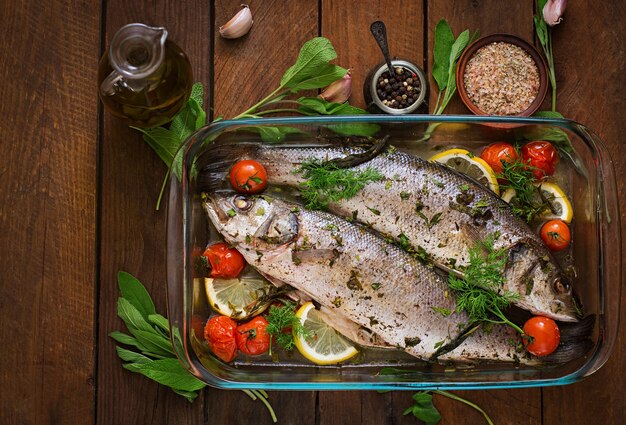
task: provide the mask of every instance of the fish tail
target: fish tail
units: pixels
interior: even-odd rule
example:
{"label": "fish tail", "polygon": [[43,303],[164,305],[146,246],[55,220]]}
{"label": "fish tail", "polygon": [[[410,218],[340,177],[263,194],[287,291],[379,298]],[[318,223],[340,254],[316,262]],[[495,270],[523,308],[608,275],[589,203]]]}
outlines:
{"label": "fish tail", "polygon": [[542,358],[542,361],[548,363],[565,363],[581,357],[587,353],[594,345],[592,338],[592,334],[594,330],[596,317],[595,315],[589,315],[577,322],[559,322],[559,328],[561,337],[559,346],[556,351],[548,356]]}
{"label": "fish tail", "polygon": [[236,144],[227,144],[215,145],[206,153],[210,162],[202,167],[198,175],[198,182],[199,188],[203,191],[214,191],[222,186],[224,181],[228,179],[228,174],[234,163],[240,160],[255,158],[257,152],[259,148],[259,144],[255,143],[240,143]]}

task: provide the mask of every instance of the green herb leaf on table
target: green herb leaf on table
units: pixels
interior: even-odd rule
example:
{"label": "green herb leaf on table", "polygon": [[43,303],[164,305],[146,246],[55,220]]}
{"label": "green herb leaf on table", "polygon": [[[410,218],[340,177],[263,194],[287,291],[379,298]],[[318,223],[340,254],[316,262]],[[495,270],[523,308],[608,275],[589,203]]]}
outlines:
{"label": "green herb leaf on table", "polygon": [[307,89],[321,88],[342,77],[348,72],[344,69],[342,72],[337,72],[338,77],[333,80],[318,86],[311,85],[310,78],[318,75],[321,69],[328,69],[327,64],[332,60],[336,59],[337,55],[330,41],[323,37],[317,37],[304,44],[300,51],[295,64],[288,68],[281,79],[280,86],[291,90],[292,94],[301,89],[298,85],[302,83]]}
{"label": "green herb leaf on table", "polygon": [[432,395],[427,391],[421,391],[414,394],[412,397],[415,403],[403,412],[403,415],[413,414],[413,416],[422,421],[427,425],[436,425],[441,420],[441,416],[439,412],[432,402]]}
{"label": "green herb leaf on table", "polygon": [[[118,272],[118,285],[122,296],[118,300],[118,315],[123,320],[132,336],[118,331],[112,332],[108,335],[118,343],[138,349],[141,353],[120,346],[116,346],[116,353],[124,363],[123,367],[129,371],[141,374],[161,384],[170,387],[175,393],[185,397],[190,403],[196,398],[200,389],[204,388],[206,384],[195,377],[186,370],[179,361],[174,353],[170,340],[169,324],[167,318],[159,314],[155,310],[154,303],[144,286],[135,277],[125,272]],[[274,411],[268,401],[265,392],[251,391],[267,408],[271,415],[273,422],[277,421]],[[182,341],[178,329],[173,328],[173,341],[182,350]],[[243,391],[250,394],[248,390]]]}
{"label": "green herb leaf on table", "polygon": [[449,76],[450,60],[450,52],[455,39],[451,28],[445,19],[441,19],[436,25],[434,34],[435,36],[433,51],[433,56],[434,60],[433,65],[432,74],[438,86],[440,92],[446,88]]}

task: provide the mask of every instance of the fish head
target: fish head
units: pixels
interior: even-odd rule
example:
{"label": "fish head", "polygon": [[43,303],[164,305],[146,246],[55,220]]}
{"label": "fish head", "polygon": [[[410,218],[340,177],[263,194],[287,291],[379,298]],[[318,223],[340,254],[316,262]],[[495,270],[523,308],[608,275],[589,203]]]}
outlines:
{"label": "fish head", "polygon": [[281,250],[288,246],[297,239],[299,227],[297,215],[288,205],[279,200],[264,196],[248,196],[230,193],[224,194],[213,193],[207,196],[205,207],[212,223],[228,243],[239,247],[264,253]]}
{"label": "fish head", "polygon": [[525,295],[518,305],[523,306],[534,314],[544,315],[560,321],[573,322],[578,321],[580,314],[580,309],[572,289],[569,278],[564,274],[559,266],[548,253],[543,253],[529,246],[525,254],[530,264],[527,274],[520,279],[521,284],[520,293]]}

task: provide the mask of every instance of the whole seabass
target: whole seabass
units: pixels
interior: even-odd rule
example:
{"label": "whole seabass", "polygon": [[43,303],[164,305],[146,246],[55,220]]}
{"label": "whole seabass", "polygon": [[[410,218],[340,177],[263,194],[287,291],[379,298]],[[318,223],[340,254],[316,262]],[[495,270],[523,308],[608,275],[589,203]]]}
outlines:
{"label": "whole seabass", "polygon": [[[490,235],[497,234],[495,249],[507,249],[508,255],[503,290],[517,294],[516,305],[535,314],[541,314],[562,321],[577,321],[577,309],[569,284],[548,250],[527,224],[513,214],[509,206],[492,192],[476,182],[442,165],[424,160],[392,149],[354,168],[361,171],[370,166],[382,174],[382,180],[368,184],[352,198],[329,204],[329,212],[341,216],[353,218],[387,237],[406,240],[415,249],[425,253],[436,266],[462,273],[463,268],[468,265],[470,249]],[[301,174],[295,172],[304,162],[313,159],[326,160],[344,157],[362,151],[356,148],[284,146],[276,147],[252,144],[239,146],[233,150],[216,150],[212,152],[216,160],[205,170],[207,178],[220,179],[219,174],[228,169],[234,158],[253,158],[266,166],[269,184],[297,187],[304,182]]]}

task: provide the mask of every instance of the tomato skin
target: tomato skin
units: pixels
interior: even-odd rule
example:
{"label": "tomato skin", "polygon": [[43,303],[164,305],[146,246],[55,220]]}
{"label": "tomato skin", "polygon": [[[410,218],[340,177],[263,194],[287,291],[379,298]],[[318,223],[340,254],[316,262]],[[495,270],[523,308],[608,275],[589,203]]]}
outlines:
{"label": "tomato skin", "polygon": [[555,321],[549,318],[542,316],[534,316],[525,323],[523,327],[524,333],[532,338],[532,342],[528,342],[528,338],[522,338],[524,344],[528,352],[539,357],[548,355],[555,351],[560,342],[560,331]]}
{"label": "tomato skin", "polygon": [[217,243],[209,246],[203,254],[208,260],[211,266],[211,271],[210,276],[214,278],[236,278],[242,271],[246,263],[244,258],[241,253],[234,248],[230,248],[226,243]]}
{"label": "tomato skin", "polygon": [[554,252],[562,251],[569,246],[571,239],[571,235],[570,230],[567,224],[561,220],[550,220],[541,227],[540,234],[541,238],[549,249]]}
{"label": "tomato skin", "polygon": [[501,174],[503,171],[502,161],[509,163],[515,162],[518,158],[518,154],[513,145],[503,142],[499,142],[488,145],[484,148],[480,155],[480,158],[487,162],[496,174]]}
{"label": "tomato skin", "polygon": [[217,357],[226,362],[230,362],[235,358],[237,349],[236,336],[235,338],[237,325],[234,320],[226,316],[215,316],[208,320],[204,331],[204,335],[210,349]]}
{"label": "tomato skin", "polygon": [[236,334],[236,341],[238,349],[243,353],[254,356],[262,354],[268,351],[270,344],[270,336],[266,330],[268,323],[264,317],[258,316],[248,322],[237,327]]}
{"label": "tomato skin", "polygon": [[540,180],[547,176],[551,176],[554,172],[559,160],[558,152],[552,144],[546,141],[532,141],[523,146],[521,152],[523,164],[524,163],[536,168],[531,169],[537,180]]}
{"label": "tomato skin", "polygon": [[267,185],[267,173],[265,167],[257,161],[251,160],[243,160],[236,163],[230,171],[230,183],[237,192],[248,194],[256,194],[262,192]]}

